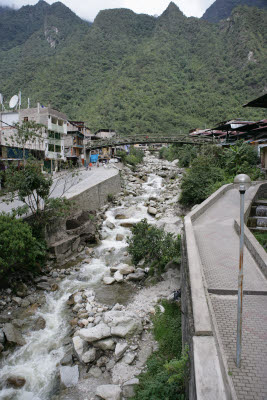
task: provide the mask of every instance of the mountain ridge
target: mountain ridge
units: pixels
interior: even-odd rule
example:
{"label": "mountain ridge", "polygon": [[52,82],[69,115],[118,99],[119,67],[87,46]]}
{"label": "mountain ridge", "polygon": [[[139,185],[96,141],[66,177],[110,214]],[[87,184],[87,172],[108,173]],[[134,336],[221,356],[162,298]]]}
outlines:
{"label": "mountain ridge", "polygon": [[206,20],[210,22],[216,23],[224,19],[229,18],[234,8],[241,5],[242,6],[246,5],[247,6],[260,8],[267,9],[267,4],[266,0],[215,0],[213,4],[206,10],[202,17],[202,19]]}
{"label": "mountain ridge", "polygon": [[[266,74],[266,34],[263,28],[266,24],[267,11],[243,7],[234,10],[229,20],[222,21],[218,24],[212,24],[202,19],[184,16],[177,6],[170,4],[163,14],[157,18],[123,9],[106,10],[99,13],[94,23],[90,25],[58,4],[46,15],[47,35],[42,12],[39,25],[31,35],[26,35],[23,43],[7,43],[5,48],[0,49],[0,88],[6,99],[21,89],[24,103],[29,96],[32,104],[39,101],[43,104],[49,104],[66,113],[70,118],[85,120],[93,130],[111,126],[123,133],[154,132],[172,132],[199,127],[232,117],[259,118],[264,115],[261,111],[242,109],[241,104],[261,94],[265,84]],[[2,20],[0,15],[0,38]]]}

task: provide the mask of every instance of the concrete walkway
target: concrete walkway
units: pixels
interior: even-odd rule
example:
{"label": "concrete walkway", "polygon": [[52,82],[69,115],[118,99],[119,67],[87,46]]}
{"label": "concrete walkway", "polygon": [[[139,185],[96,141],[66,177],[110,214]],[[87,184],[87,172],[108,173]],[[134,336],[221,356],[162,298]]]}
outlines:
{"label": "concrete walkway", "polygon": [[[199,251],[205,279],[213,310],[215,326],[217,326],[219,337],[228,366],[228,374],[232,379],[238,400],[267,400],[267,281],[249,251],[245,247],[244,260],[244,290],[250,290],[250,295],[244,295],[243,320],[242,364],[239,370],[235,365],[237,306],[237,295],[233,294],[233,290],[237,290],[238,284],[239,244],[239,237],[234,228],[234,219],[239,219],[239,193],[237,189],[230,189],[192,223]],[[250,201],[254,197],[255,187],[251,187],[246,194],[246,201]]]}

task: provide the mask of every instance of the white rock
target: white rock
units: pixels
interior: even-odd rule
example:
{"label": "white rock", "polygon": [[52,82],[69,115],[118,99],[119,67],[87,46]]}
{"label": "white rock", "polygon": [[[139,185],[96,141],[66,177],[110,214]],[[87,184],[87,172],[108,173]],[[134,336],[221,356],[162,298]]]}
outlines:
{"label": "white rock", "polygon": [[80,292],[78,294],[77,292],[74,296],[74,303],[76,304],[81,303],[83,302],[82,295]]}
{"label": "white rock", "polygon": [[119,385],[104,385],[97,387],[96,394],[98,396],[102,399],[107,400],[120,400],[121,398],[121,393],[122,395],[121,389]]}
{"label": "white rock", "polygon": [[138,378],[134,378],[124,383],[123,386],[122,390],[123,392],[123,396],[126,398],[130,398],[134,396],[135,392],[135,385],[137,385],[139,384],[139,380]]}
{"label": "white rock", "polygon": [[157,213],[157,209],[153,207],[148,207],[147,212],[151,215],[155,216]]}
{"label": "white rock", "polygon": [[61,383],[66,387],[70,387],[74,386],[78,384],[79,376],[78,364],[73,367],[65,366],[61,366],[60,369],[60,375]]}
{"label": "white rock", "polygon": [[122,360],[123,363],[124,361],[124,363],[129,365],[132,364],[136,356],[136,354],[131,352],[132,353],[129,353],[125,354]]}
{"label": "white rock", "polygon": [[111,310],[113,311],[106,312],[104,316],[104,322],[111,327],[111,335],[122,337],[130,336],[136,333],[138,334],[142,332],[143,329],[141,320],[136,314],[132,312],[122,311],[115,311]]}
{"label": "white rock", "polygon": [[117,343],[115,350],[115,356],[117,360],[119,360],[125,352],[129,346],[128,345],[127,343]]}
{"label": "white rock", "polygon": [[96,378],[98,378],[102,376],[102,372],[100,368],[95,366],[93,367],[91,367],[89,371],[89,374]]}
{"label": "white rock", "polygon": [[85,363],[89,363],[94,361],[96,357],[96,349],[93,347],[91,348],[86,352],[82,355],[82,361]]}
{"label": "white rock", "polygon": [[123,264],[118,266],[118,271],[119,269],[120,274],[125,275],[127,275],[134,272],[135,270],[135,268],[134,267],[127,264]]}
{"label": "white rock", "polygon": [[100,323],[100,324],[92,328],[82,329],[79,332],[79,336],[84,340],[88,342],[94,342],[111,336],[111,328],[107,325],[103,323]]}
{"label": "white rock", "polygon": [[122,282],[123,280],[123,275],[119,272],[121,271],[116,271],[114,275],[115,280],[118,282]]}
{"label": "white rock", "polygon": [[107,285],[110,285],[114,283],[115,281],[116,280],[112,277],[106,276],[103,278],[103,283]]}
{"label": "white rock", "polygon": [[117,362],[111,372],[112,372],[112,382],[115,384],[122,384],[128,381],[133,378],[133,376],[139,375],[141,371],[140,369],[133,365],[129,365],[122,362]]}
{"label": "white rock", "polygon": [[96,342],[94,342],[94,346],[103,350],[104,351],[109,350],[113,350],[115,345],[114,341],[111,339],[106,339]]}
{"label": "white rock", "polygon": [[86,349],[87,349],[88,345],[85,341],[78,336],[76,336],[72,339],[75,352],[77,355],[80,361],[82,360],[82,356]]}

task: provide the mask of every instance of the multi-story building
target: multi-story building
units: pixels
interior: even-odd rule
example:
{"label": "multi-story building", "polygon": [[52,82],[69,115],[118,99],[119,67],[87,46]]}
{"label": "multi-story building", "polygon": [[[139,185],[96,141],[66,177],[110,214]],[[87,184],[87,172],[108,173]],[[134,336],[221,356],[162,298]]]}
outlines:
{"label": "multi-story building", "polygon": [[16,111],[8,111],[0,112],[0,143],[1,150],[0,155],[1,159],[6,161],[13,160],[21,160],[22,156],[22,145],[21,141],[16,140],[16,134],[17,130],[13,127],[16,123],[21,124],[24,122],[33,121],[43,126],[38,132],[38,136],[24,143],[23,146],[26,156],[30,153],[39,158],[44,160],[44,167],[50,170],[57,170],[61,161],[65,160],[64,147],[64,140],[67,134],[67,117],[66,115],[51,108],[42,106],[38,103],[36,108],[21,109]]}
{"label": "multi-story building", "polygon": [[68,121],[67,126],[67,136],[65,140],[65,155],[67,159],[73,162],[73,164],[80,164],[78,165],[84,164],[84,152],[85,154],[84,147],[85,143],[84,138],[85,140],[84,131],[85,129],[84,122],[76,121]]}

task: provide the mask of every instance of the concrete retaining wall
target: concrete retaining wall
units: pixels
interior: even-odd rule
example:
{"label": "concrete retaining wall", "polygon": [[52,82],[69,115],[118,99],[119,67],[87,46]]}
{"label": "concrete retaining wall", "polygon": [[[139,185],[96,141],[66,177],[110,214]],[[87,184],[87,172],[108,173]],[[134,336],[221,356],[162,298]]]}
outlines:
{"label": "concrete retaining wall", "polygon": [[75,207],[80,210],[87,211],[94,211],[105,205],[107,201],[108,195],[116,195],[121,189],[121,185],[120,176],[118,170],[117,174],[90,187],[74,195],[73,194],[66,196],[71,201],[75,202]]}

